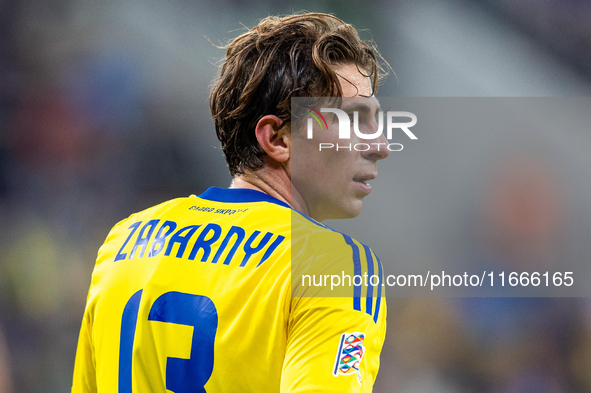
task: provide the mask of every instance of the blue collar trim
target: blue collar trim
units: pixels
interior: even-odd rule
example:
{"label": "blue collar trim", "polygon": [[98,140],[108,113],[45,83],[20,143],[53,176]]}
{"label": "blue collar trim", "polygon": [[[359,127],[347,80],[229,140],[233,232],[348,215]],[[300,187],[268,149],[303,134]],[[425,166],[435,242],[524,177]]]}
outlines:
{"label": "blue collar trim", "polygon": [[341,233],[336,231],[328,226],[313,219],[302,212],[293,208],[286,203],[278,199],[260,191],[242,188],[236,188],[230,189],[215,187],[210,187],[205,192],[198,196],[199,198],[212,201],[231,203],[266,202],[273,203],[290,209],[298,213],[309,221],[319,226],[335,232]]}
{"label": "blue collar trim", "polygon": [[250,189],[238,188],[229,189],[216,187],[210,187],[202,194],[198,196],[199,198],[212,201],[221,202],[233,203],[256,202],[267,202],[276,204],[285,207],[292,209],[288,204],[278,199],[260,191]]}

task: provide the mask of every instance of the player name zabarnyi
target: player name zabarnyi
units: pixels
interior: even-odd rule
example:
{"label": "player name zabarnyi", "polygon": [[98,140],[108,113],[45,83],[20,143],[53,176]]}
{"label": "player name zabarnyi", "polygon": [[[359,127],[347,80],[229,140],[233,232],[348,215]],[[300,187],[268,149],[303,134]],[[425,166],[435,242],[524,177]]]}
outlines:
{"label": "player name zabarnyi", "polygon": [[[257,230],[247,232],[244,228],[235,225],[224,231],[221,226],[215,223],[194,224],[178,228],[178,224],[174,221],[167,220],[162,222],[158,218],[144,222],[140,221],[131,224],[128,228],[130,232],[115,258],[115,262],[128,259],[159,256],[162,252],[165,257],[185,258],[192,260],[215,263],[222,260],[224,265],[229,265],[234,259],[239,260],[239,266],[244,267],[250,260],[257,261],[256,268],[266,261],[286,237],[269,232],[263,233]],[[212,245],[221,239],[221,244],[214,255],[212,253]],[[196,238],[192,246],[188,247],[192,238]]]}

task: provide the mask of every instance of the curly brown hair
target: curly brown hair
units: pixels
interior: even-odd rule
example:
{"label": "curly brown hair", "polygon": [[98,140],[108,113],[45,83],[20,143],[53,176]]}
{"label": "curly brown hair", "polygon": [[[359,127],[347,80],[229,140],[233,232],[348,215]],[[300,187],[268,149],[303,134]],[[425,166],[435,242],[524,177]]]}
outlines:
{"label": "curly brown hair", "polygon": [[335,16],[321,13],[306,13],[280,17],[271,16],[264,19],[255,27],[231,41],[227,46],[225,60],[221,66],[220,75],[211,88],[209,103],[217,134],[232,176],[244,173],[244,169],[256,170],[264,165],[261,156],[265,154],[258,144],[254,128],[263,116],[271,114],[283,120],[282,127],[291,122],[290,99],[294,97],[342,97],[342,89],[333,67],[337,65],[352,63],[372,78],[372,89],[375,94],[379,82],[386,73],[378,58],[387,65],[373,43],[361,40],[356,29]]}

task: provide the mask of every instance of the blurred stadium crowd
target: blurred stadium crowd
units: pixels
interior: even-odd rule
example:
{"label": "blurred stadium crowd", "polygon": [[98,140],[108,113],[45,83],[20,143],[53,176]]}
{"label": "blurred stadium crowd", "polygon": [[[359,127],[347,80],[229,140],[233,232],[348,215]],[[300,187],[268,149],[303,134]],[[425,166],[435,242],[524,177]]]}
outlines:
{"label": "blurred stadium crowd", "polygon": [[[69,389],[79,328],[95,256],[110,227],[133,212],[174,197],[198,194],[211,185],[226,187],[230,180],[217,145],[207,106],[207,87],[216,72],[215,63],[223,54],[210,43],[236,36],[241,21],[250,26],[269,13],[283,13],[305,9],[333,13],[359,27],[368,28],[403,82],[381,94],[421,95],[427,88],[413,90],[412,73],[404,74],[406,62],[395,60],[395,53],[412,47],[412,42],[401,49],[388,47],[391,27],[383,15],[412,7],[412,2],[376,1],[373,7],[361,3],[344,6],[339,1],[303,2],[280,7],[274,3],[239,0],[163,3],[134,1],[94,3],[89,1],[0,0],[0,263],[0,393],[64,392]],[[389,299],[389,330],[375,392],[591,392],[591,307],[587,299],[532,298],[500,299]],[[561,226],[553,192],[542,176],[528,188],[518,189],[524,178],[536,178],[539,167],[528,172],[501,176],[497,197],[487,205],[492,221],[482,246],[512,260],[526,260],[545,250],[548,240]],[[561,22],[570,16],[578,21],[578,41],[568,53],[583,80],[591,74],[588,64],[591,37],[589,8],[584,1],[529,1],[529,8],[561,5]],[[561,37],[549,13],[540,12],[528,33]],[[520,238],[521,247],[514,247],[501,237],[508,232]],[[465,3],[449,1],[451,11],[470,6]],[[505,2],[488,1],[486,7],[502,7]],[[517,21],[524,14],[507,12]],[[464,95],[459,89],[448,94]]]}
{"label": "blurred stadium crowd", "polygon": [[[382,360],[387,371],[379,378],[377,391],[418,392],[591,392],[591,304],[587,298],[538,297],[534,298],[461,298],[455,299],[435,298],[389,299],[388,338]],[[474,209],[464,207],[466,223],[458,240],[449,242],[461,248],[453,257],[465,259],[465,266],[498,271],[536,271],[548,266],[565,266],[567,260],[576,254],[571,237],[574,223],[561,181],[543,158],[519,154],[517,158],[507,159],[490,171],[483,192],[476,192],[478,201],[473,201]]]}

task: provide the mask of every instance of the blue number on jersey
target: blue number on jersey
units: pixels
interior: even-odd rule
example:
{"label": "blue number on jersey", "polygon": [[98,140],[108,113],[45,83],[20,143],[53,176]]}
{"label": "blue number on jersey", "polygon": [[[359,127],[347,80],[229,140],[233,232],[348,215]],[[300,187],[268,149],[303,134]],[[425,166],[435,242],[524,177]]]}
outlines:
{"label": "blue number on jersey", "polygon": [[119,393],[132,393],[132,359],[134,339],[138,316],[139,307],[142,294],[142,290],[140,290],[131,297],[125,306],[122,317],[121,335],[120,342],[119,376]]}
{"label": "blue number on jersey", "polygon": [[[166,388],[176,393],[205,393],[204,386],[212,374],[214,362],[214,344],[218,321],[217,311],[212,301],[208,297],[178,292],[167,292],[156,299],[149,312],[148,320],[190,326],[194,327],[190,358],[186,359],[168,357],[166,365]],[[137,322],[139,307],[142,291],[138,291],[133,295],[125,306],[122,318],[119,370],[119,393],[132,393],[131,378],[133,344]]]}

